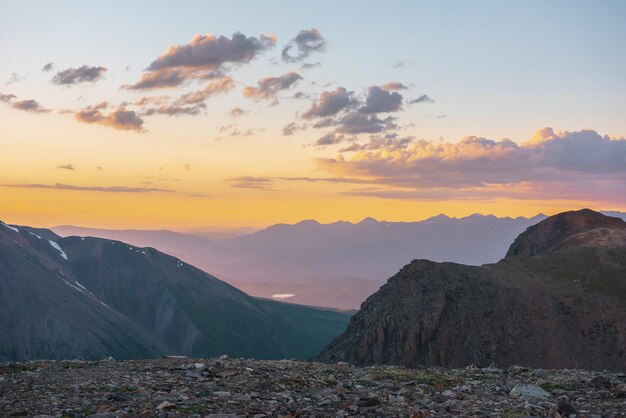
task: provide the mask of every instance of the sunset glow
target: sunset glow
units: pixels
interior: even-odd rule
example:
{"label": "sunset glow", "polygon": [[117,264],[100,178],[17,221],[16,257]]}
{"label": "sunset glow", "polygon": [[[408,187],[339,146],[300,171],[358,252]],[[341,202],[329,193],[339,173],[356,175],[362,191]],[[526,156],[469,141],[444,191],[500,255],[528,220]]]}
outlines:
{"label": "sunset glow", "polygon": [[357,222],[366,217],[394,221],[415,221],[442,213],[458,217],[476,213],[516,217],[581,208],[626,210],[626,72],[624,2],[583,3],[553,2],[522,8],[522,3],[478,3],[470,14],[469,5],[443,1],[403,5],[400,11],[383,4],[364,2],[318,3],[307,13],[295,13],[299,5],[281,1],[270,10],[260,3],[222,4],[186,1],[174,10],[165,2],[134,2],[122,5],[64,2],[63,7],[45,2],[1,2],[0,48],[6,58],[0,68],[0,217],[6,223],[46,226],[66,224],[111,228],[189,229],[209,227],[263,226],[305,220]]}

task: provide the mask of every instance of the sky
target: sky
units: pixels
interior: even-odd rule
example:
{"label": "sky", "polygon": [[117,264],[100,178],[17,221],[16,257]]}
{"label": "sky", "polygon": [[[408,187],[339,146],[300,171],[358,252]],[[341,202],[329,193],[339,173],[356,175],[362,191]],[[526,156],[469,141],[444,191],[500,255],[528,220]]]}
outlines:
{"label": "sky", "polygon": [[290,1],[169,2],[159,1],[110,2],[0,0],[0,50],[5,58],[0,65],[0,219],[9,223],[43,226],[66,224],[112,228],[165,228],[182,230],[212,227],[262,226],[305,219],[358,221],[368,216],[387,221],[413,221],[444,213],[452,217],[480,213],[501,216],[529,216],[585,207],[608,210],[626,209],[626,1],[433,1],[391,2],[357,1],[298,3]]}

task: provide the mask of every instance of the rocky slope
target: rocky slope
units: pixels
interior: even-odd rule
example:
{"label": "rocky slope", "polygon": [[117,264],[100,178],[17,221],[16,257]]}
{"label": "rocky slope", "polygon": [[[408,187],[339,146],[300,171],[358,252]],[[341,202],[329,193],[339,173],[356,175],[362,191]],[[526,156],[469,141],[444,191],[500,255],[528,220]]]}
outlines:
{"label": "rocky slope", "polygon": [[366,300],[344,333],[325,348],[317,359],[324,361],[345,361],[357,364],[438,365],[457,367],[473,364],[485,366],[494,362],[501,365],[522,364],[534,367],[626,370],[626,248],[619,243],[619,239],[598,239],[607,236],[619,237],[625,229],[623,221],[586,210],[555,215],[528,229],[515,240],[507,257],[498,263],[478,267],[417,260],[406,266],[375,294]]}
{"label": "rocky slope", "polygon": [[626,222],[619,218],[607,216],[588,209],[565,212],[530,227],[516,238],[506,254],[507,257],[516,255],[525,256],[532,256],[572,248],[592,247],[601,248],[626,248]]}
{"label": "rocky slope", "polygon": [[470,367],[463,369],[408,369],[390,366],[357,367],[340,364],[331,365],[290,361],[256,361],[222,357],[218,359],[171,359],[132,361],[109,361],[89,362],[79,361],[15,363],[0,365],[0,413],[6,416],[34,415],[111,418],[118,417],[203,417],[224,418],[247,417],[378,417],[491,416],[507,417],[534,416],[566,417],[572,414],[583,417],[597,416],[610,417],[622,416],[626,393],[626,376],[618,373],[532,369],[514,366],[507,369]]}
{"label": "rocky slope", "polygon": [[60,237],[50,231],[0,224],[0,361],[45,358],[54,359],[73,358],[96,359],[111,356],[118,358],[147,358],[169,354],[212,356],[223,354],[260,358],[309,358],[345,328],[350,315],[343,313],[256,299],[188,264],[153,249],[136,247],[121,242],[95,238]]}

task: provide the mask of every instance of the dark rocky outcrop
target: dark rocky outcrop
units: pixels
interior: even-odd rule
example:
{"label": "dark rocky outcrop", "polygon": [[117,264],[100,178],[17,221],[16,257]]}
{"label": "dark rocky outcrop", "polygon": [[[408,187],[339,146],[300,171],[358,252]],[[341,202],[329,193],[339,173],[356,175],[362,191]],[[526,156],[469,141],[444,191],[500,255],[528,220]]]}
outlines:
{"label": "dark rocky outcrop", "polygon": [[[516,364],[548,368],[626,369],[626,247],[619,242],[625,222],[587,210],[556,215],[528,229],[515,240],[507,257],[498,263],[478,267],[417,260],[406,266],[363,304],[360,311],[353,317],[346,331],[323,350],[318,359],[325,362],[345,361],[358,364],[435,365],[458,367],[473,364],[484,366],[494,363],[505,366]],[[617,239],[605,239],[606,235]]]}
{"label": "dark rocky outcrop", "polygon": [[516,255],[531,256],[568,248],[585,247],[626,247],[626,222],[619,218],[607,216],[588,209],[565,212],[551,217],[528,228],[516,238],[506,254],[507,257]]}
{"label": "dark rocky outcrop", "polygon": [[95,238],[59,237],[52,231],[0,224],[0,361],[32,359],[57,359],[72,358],[95,359],[111,356],[119,359],[156,357],[166,354],[179,354],[201,356],[229,355],[262,358],[309,358],[345,328],[349,314],[257,299],[186,263],[151,248],[140,248],[116,241]]}

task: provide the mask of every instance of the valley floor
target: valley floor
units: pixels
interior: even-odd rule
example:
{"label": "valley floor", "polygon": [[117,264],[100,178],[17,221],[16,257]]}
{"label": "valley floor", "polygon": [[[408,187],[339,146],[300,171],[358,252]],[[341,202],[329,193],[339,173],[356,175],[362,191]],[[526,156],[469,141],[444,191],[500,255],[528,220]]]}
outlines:
{"label": "valley floor", "polygon": [[42,415],[79,417],[93,415],[104,418],[139,416],[144,417],[208,416],[213,417],[304,417],[308,416],[331,417],[364,416],[368,417],[487,416],[515,417],[520,416],[600,416],[605,417],[626,416],[626,374],[569,370],[535,370],[514,366],[507,369],[487,368],[446,369],[434,368],[423,370],[384,366],[356,367],[341,363],[332,365],[292,361],[261,361],[223,357],[216,359],[196,359],[176,358],[134,361],[44,361],[0,364],[0,414],[28,416]]}

